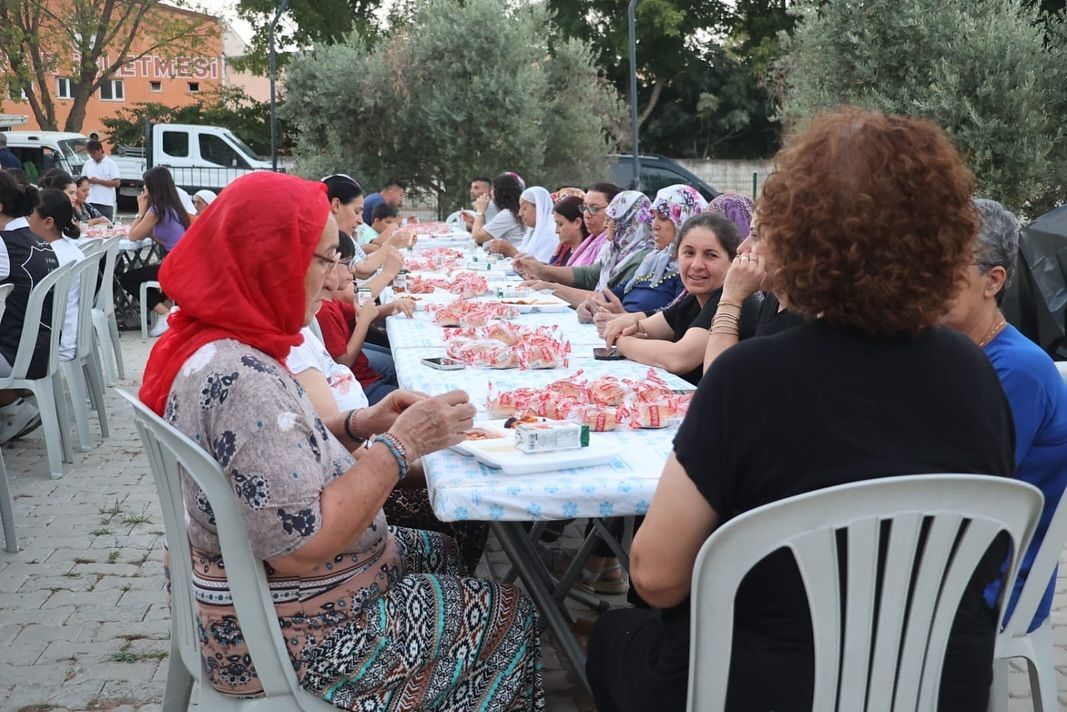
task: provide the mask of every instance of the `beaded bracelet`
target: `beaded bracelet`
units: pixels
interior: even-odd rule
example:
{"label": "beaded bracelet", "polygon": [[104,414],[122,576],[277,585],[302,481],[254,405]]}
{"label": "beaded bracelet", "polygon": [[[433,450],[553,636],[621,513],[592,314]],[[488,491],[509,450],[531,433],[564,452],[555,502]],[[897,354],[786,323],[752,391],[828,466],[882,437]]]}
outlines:
{"label": "beaded bracelet", "polygon": [[383,443],[390,451],[397,463],[399,470],[398,480],[403,480],[407,477],[409,468],[404,447],[395,437],[389,433],[384,433],[373,436],[367,443],[368,447],[377,442]]}
{"label": "beaded bracelet", "polygon": [[359,411],[359,409],[355,409],[348,412],[343,422],[343,426],[346,433],[352,440],[361,442],[365,439],[356,432],[353,426],[353,422],[356,415]]}

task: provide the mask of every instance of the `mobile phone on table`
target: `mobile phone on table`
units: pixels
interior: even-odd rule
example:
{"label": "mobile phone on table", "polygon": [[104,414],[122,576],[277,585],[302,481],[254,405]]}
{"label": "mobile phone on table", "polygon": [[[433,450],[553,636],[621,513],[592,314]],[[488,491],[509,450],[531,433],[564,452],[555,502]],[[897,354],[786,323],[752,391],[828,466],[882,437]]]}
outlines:
{"label": "mobile phone on table", "polygon": [[595,360],[623,360],[625,357],[619,352],[618,348],[613,346],[609,348],[602,347],[598,348],[594,348],[593,352]]}
{"label": "mobile phone on table", "polygon": [[425,358],[421,360],[422,364],[435,369],[448,371],[453,370],[460,370],[465,368],[465,364],[461,361],[444,357],[436,357],[432,358]]}

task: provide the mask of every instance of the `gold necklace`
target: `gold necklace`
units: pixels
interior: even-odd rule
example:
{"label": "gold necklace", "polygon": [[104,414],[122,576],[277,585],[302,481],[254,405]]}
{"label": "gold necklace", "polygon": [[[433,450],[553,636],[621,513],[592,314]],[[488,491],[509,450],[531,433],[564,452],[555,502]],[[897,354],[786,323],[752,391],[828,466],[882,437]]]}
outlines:
{"label": "gold necklace", "polygon": [[984,348],[1007,324],[1006,320],[1002,317],[998,323],[995,314],[993,321],[993,325],[987,334],[978,344],[979,348]]}

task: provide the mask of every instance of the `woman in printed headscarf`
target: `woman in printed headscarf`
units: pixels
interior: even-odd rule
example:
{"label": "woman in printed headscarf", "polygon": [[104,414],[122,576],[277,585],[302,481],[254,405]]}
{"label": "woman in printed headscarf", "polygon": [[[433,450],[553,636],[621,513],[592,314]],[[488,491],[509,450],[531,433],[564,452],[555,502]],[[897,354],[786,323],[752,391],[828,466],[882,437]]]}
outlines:
{"label": "woman in printed headscarf", "polygon": [[610,289],[624,285],[633,277],[642,260],[656,246],[650,230],[651,217],[651,201],[640,191],[623,191],[616,196],[607,207],[607,242],[599,261],[588,267],[552,267],[532,259],[517,258],[514,267],[527,281],[526,285],[536,289],[550,289],[553,293],[576,307],[590,297],[594,291]]}
{"label": "woman in printed headscarf", "polygon": [[521,193],[519,201],[519,216],[527,228],[521,240],[517,246],[508,240],[494,239],[487,243],[486,248],[490,253],[498,253],[511,257],[521,254],[528,255],[542,262],[550,261],[559,243],[552,214],[553,206],[551,196],[547,190],[539,185],[526,189]]}
{"label": "woman in printed headscarf", "polygon": [[[235,180],[189,230],[161,267],[160,282],[181,306],[149,358],[140,395],[142,401],[211,453],[235,488],[243,526],[256,556],[263,560],[291,660],[301,685],[340,708],[353,710],[470,709],[475,701],[494,709],[543,710],[539,646],[534,608],[516,587],[453,575],[460,567],[454,543],[440,534],[388,526],[381,505],[418,457],[460,441],[476,410],[461,390],[432,398],[396,391],[376,405],[341,413],[324,424],[284,363],[321,304],[325,275],[339,263],[339,233],[323,185],[283,174],[256,172]],[[183,493],[193,560],[170,565],[195,566],[201,646],[210,685],[233,696],[255,695],[261,689],[228,594],[215,519],[207,499],[191,479],[183,481]],[[357,461],[331,433],[339,429],[369,444]]]}
{"label": "woman in printed headscarf", "polygon": [[689,217],[704,211],[707,203],[697,190],[688,185],[676,184],[659,190],[652,204],[652,230],[656,249],[645,256],[632,278],[621,287],[597,292],[578,308],[579,321],[588,321],[599,315],[602,322],[614,314],[639,313],[643,316],[652,314],[675,301],[684,290],[673,245],[678,229]]}

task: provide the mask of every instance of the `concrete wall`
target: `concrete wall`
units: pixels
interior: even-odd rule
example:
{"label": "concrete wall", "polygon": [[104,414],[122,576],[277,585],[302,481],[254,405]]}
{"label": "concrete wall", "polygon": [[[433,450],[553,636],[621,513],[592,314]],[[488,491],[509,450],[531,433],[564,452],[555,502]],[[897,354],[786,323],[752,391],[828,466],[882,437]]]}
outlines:
{"label": "concrete wall", "polygon": [[673,159],[721,192],[739,192],[753,198],[753,173],[757,174],[756,197],[762,190],[763,182],[770,173],[773,165],[770,160],[729,160],[707,159]]}

